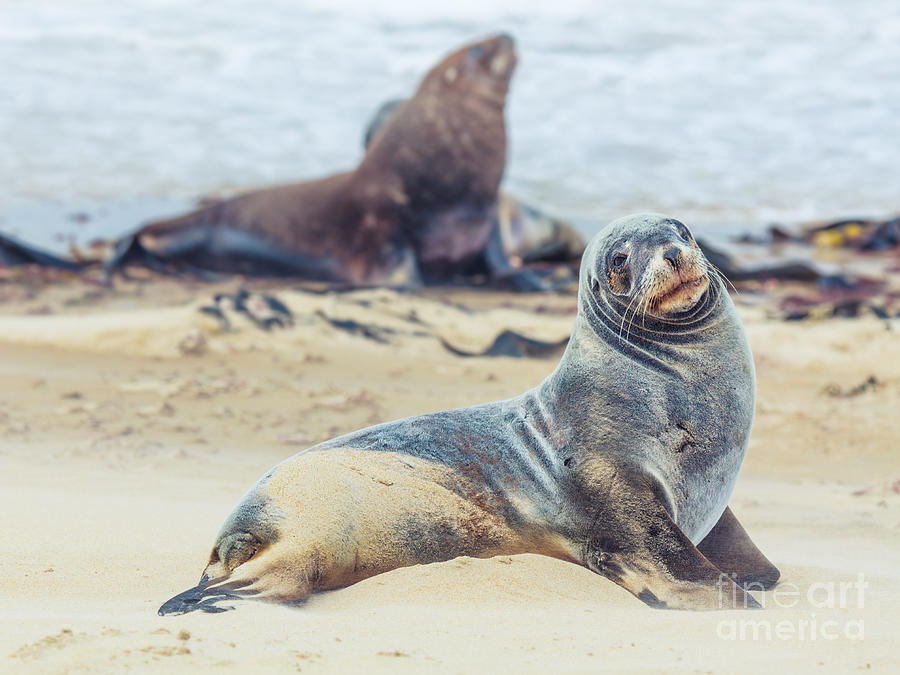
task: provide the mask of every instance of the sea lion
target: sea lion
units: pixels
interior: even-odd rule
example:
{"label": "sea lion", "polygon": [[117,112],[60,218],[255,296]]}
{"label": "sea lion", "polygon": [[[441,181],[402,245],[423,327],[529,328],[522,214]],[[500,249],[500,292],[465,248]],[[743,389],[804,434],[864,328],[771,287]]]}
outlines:
{"label": "sea lion", "polygon": [[[257,275],[283,275],[355,285],[411,285],[446,282],[458,276],[483,272],[499,278],[518,274],[505,261],[501,242],[492,239],[497,193],[506,163],[505,101],[517,58],[512,37],[501,34],[465,46],[446,57],[425,76],[413,97],[396,110],[355,170],[308,182],[265,189],[208,205],[181,217],[149,224],[118,242],[114,253],[105,266],[106,279],[132,262],[158,269],[200,270]],[[526,277],[523,283],[539,287],[537,280]]]}
{"label": "sea lion", "polygon": [[[514,268],[533,262],[564,262],[578,260],[584,251],[585,241],[572,225],[523,202],[509,193],[500,191],[495,223],[505,256]],[[397,110],[405,103],[405,99],[391,99],[382,104],[372,118],[364,133],[364,147],[368,147]]]}
{"label": "sea lion", "polygon": [[317,591],[341,587],[397,567],[441,561],[462,555],[481,557],[526,552],[542,554],[578,563],[616,582],[650,606],[692,609],[758,606],[747,589],[771,587],[780,573],[756,548],[727,506],[747,447],[754,410],[755,384],[753,361],[745,333],[727,291],[706,262],[689,230],[676,219],[649,213],[616,220],[595,236],[584,253],[580,274],[577,315],[570,342],[556,370],[536,388],[513,399],[403,419],[364,429],[312,447],[274,467],[242,499],[221,529],[199,584],[161,605],[160,615],[197,610],[222,611],[215,603],[226,598],[252,598],[297,603]]}

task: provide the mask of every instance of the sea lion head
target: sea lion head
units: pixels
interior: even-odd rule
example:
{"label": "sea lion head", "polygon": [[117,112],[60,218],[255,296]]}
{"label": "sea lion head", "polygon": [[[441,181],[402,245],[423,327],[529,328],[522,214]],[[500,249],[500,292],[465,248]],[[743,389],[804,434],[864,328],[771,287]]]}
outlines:
{"label": "sea lion head", "polygon": [[717,295],[720,283],[714,269],[707,261],[688,228],[676,219],[658,214],[635,214],[613,221],[590,242],[583,255],[579,295],[581,302],[622,327],[628,327],[635,323],[645,325],[648,320],[666,324],[688,322],[696,319]]}
{"label": "sea lion head", "polygon": [[278,597],[277,589],[257,588],[259,579],[262,575],[259,568],[265,566],[270,577],[273,564],[273,549],[280,538],[280,522],[284,515],[256,486],[247,494],[233,511],[219,531],[198,584],[166,601],[159,609],[159,615],[182,614],[193,611],[219,612],[228,609],[216,605],[221,601],[252,595],[263,597],[267,595]]}
{"label": "sea lion head", "polygon": [[[477,264],[493,230],[497,196],[506,163],[506,133],[504,109],[509,83],[516,64],[514,41],[509,35],[500,34],[469,44],[449,54],[427,73],[412,99],[381,112],[369,135],[371,143],[354,176],[354,185],[366,194],[369,186],[394,181],[397,185],[388,194],[397,195],[395,216],[385,220],[406,231],[414,249],[423,278],[444,279],[447,263],[456,270]],[[361,200],[368,211],[374,198],[367,196]]]}
{"label": "sea lion head", "polygon": [[430,71],[423,80],[417,94],[426,93],[434,94],[453,93],[460,95],[480,95],[503,104],[517,61],[514,41],[511,36],[501,33],[464,46],[448,55]]}

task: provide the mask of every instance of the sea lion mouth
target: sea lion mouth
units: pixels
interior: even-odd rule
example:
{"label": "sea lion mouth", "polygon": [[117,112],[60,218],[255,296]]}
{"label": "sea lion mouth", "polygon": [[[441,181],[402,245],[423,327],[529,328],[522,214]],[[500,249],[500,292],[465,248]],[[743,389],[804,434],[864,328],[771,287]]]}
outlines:
{"label": "sea lion mouth", "polygon": [[673,274],[672,282],[652,297],[652,305],[659,314],[667,314],[688,309],[696,303],[709,286],[709,277],[705,274],[680,272]]}

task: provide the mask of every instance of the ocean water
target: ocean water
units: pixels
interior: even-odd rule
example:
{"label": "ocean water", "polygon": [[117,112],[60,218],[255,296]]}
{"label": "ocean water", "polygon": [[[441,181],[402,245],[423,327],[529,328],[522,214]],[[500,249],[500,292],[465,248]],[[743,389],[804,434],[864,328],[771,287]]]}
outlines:
{"label": "ocean water", "polygon": [[0,230],[60,248],[66,240],[119,235],[146,219],[178,211],[202,195],[314,177],[353,166],[360,159],[363,128],[376,108],[387,98],[408,96],[430,65],[462,43],[502,29],[516,36],[520,57],[507,108],[510,149],[505,188],[588,229],[624,213],[647,209],[670,213],[701,228],[735,229],[780,222],[900,211],[900,1],[882,0],[633,1],[524,0],[425,2],[331,0],[188,3],[178,0],[0,0]]}

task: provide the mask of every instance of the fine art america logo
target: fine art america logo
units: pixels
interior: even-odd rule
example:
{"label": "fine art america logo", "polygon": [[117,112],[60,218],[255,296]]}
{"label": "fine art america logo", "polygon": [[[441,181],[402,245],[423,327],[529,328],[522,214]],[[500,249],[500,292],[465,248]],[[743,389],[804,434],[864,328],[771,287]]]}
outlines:
{"label": "fine art america logo", "polygon": [[[761,593],[756,598],[764,608],[776,609],[807,608],[812,609],[801,618],[785,619],[770,619],[755,613],[741,613],[741,618],[721,620],[716,630],[718,638],[726,640],[796,640],[805,641],[846,639],[851,640],[864,640],[864,622],[862,618],[851,616],[838,621],[830,611],[827,618],[817,617],[815,610],[850,610],[860,610],[864,608],[864,590],[869,586],[861,572],[855,581],[843,581],[815,582],[804,590],[790,582],[782,582],[766,596]],[[744,602],[737,597],[736,588],[729,577],[721,575],[718,583],[720,608],[741,608]],[[762,586],[751,584],[746,586],[749,591],[763,591]]]}

